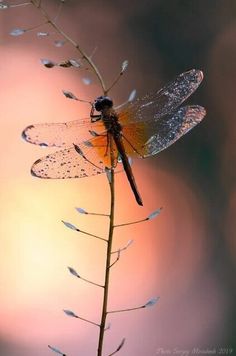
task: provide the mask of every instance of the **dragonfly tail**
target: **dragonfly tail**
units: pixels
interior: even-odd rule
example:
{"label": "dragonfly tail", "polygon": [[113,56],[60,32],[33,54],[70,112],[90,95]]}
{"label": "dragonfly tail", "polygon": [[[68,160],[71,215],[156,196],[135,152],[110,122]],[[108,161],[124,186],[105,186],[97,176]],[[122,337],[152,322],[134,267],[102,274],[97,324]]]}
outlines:
{"label": "dragonfly tail", "polygon": [[143,206],[142,198],[141,197],[138,191],[138,190],[132,170],[127,156],[125,153],[125,152],[122,141],[120,139],[114,138],[115,142],[119,152],[122,162],[126,175],[132,190],[134,194],[136,200],[139,205]]}
{"label": "dragonfly tail", "polygon": [[123,166],[128,180],[130,184],[132,190],[134,194],[136,200],[139,205],[143,206],[143,202],[141,197],[138,191],[136,183],[134,177],[133,173],[132,173],[130,165],[128,161],[127,156],[124,161],[122,157],[122,160]]}
{"label": "dragonfly tail", "polygon": [[[137,189],[136,183],[135,185],[132,184],[136,182],[135,181],[131,181],[131,182],[129,181],[130,185],[135,197],[135,198],[137,202],[140,206],[143,206],[143,202],[141,197]],[[128,176],[126,177],[129,179]]]}

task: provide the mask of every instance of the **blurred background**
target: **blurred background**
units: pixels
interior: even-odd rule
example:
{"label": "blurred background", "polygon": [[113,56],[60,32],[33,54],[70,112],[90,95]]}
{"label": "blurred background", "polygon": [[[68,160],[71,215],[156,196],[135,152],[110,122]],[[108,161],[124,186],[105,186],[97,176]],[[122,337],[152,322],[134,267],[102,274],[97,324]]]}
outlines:
{"label": "blurred background", "polygon": [[[104,355],[113,352],[124,336],[127,341],[119,354],[132,356],[155,355],[164,353],[185,355],[183,351],[204,356],[207,350],[220,354],[221,348],[236,356],[235,341],[235,215],[236,208],[235,155],[236,127],[235,113],[236,91],[236,2],[232,0],[196,0],[98,1],[67,0],[57,23],[90,54],[97,47],[94,59],[108,84],[117,75],[124,60],[129,59],[129,68],[111,94],[115,103],[119,104],[126,100],[132,90],[136,88],[138,97],[160,88],[180,73],[193,68],[203,69],[205,80],[188,102],[206,107],[207,115],[201,124],[171,147],[154,158],[134,163],[133,168],[144,203],[144,208],[137,206],[124,174],[117,175],[116,188],[116,222],[120,223],[144,217],[160,206],[165,208],[156,220],[137,225],[124,227],[116,230],[114,248],[122,247],[130,238],[135,241],[112,270],[109,305],[112,310],[141,305],[153,296],[160,296],[160,300],[154,308],[113,315],[109,319],[112,328],[106,332]],[[27,125],[42,122],[63,122],[89,116],[89,105],[66,99],[62,94],[62,89],[71,91],[80,98],[91,100],[102,93],[93,75],[87,71],[57,67],[49,70],[40,64],[40,57],[58,61],[80,57],[68,44],[57,48],[52,41],[62,39],[56,33],[44,38],[37,38],[37,31],[48,31],[46,26],[18,37],[8,36],[13,28],[30,28],[42,22],[39,12],[31,6],[6,9],[0,12],[0,74],[1,78],[0,95],[1,148],[0,167],[1,214],[0,223],[1,239],[0,262],[0,355],[8,356],[51,355],[47,345],[54,345],[68,355],[95,356],[98,336],[97,328],[82,321],[65,316],[61,309],[70,309],[82,317],[99,322],[101,307],[101,291],[68,274],[67,266],[73,267],[84,277],[102,283],[104,268],[104,246],[101,241],[94,240],[67,229],[62,225],[61,220],[69,221],[82,229],[105,236],[107,232],[107,218],[79,215],[73,207],[81,207],[90,211],[107,212],[109,208],[109,193],[106,178],[102,176],[78,180],[46,181],[30,176],[30,167],[35,160],[51,151],[27,144],[21,138],[21,132]],[[55,16],[59,1],[42,1],[51,15]],[[90,85],[84,84],[84,78],[92,80]]]}

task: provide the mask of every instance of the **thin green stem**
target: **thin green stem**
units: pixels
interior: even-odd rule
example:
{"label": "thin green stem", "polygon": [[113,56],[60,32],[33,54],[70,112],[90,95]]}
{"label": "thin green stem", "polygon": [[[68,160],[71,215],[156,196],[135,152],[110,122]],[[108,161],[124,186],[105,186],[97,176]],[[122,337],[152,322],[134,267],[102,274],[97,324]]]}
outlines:
{"label": "thin green stem", "polygon": [[24,6],[31,5],[31,2],[24,2],[26,3],[12,4],[11,3],[10,8],[14,8]]}
{"label": "thin green stem", "polygon": [[125,226],[139,223],[146,221],[150,220],[148,219],[150,218],[146,218],[132,222],[120,224],[114,225],[114,228]]}
{"label": "thin green stem", "polygon": [[145,306],[139,306],[139,307],[124,309],[120,310],[108,311],[107,314],[115,313],[126,312],[137,310],[145,308]]}
{"label": "thin green stem", "polygon": [[31,2],[34,6],[40,10],[42,15],[53,28],[65,39],[74,47],[76,48],[82,57],[89,65],[94,72],[97,77],[98,81],[99,81],[105,95],[107,93],[107,89],[106,88],[105,83],[101,75],[99,70],[95,64],[90,56],[86,54],[84,50],[82,49],[78,43],[77,43],[66,34],[50,17],[46,11],[41,5],[41,3],[37,4],[35,0],[31,0]]}
{"label": "thin green stem", "polygon": [[26,29],[27,33],[28,32],[32,31],[48,23],[48,21],[44,21],[46,22],[40,24]]}
{"label": "thin green stem", "polygon": [[[109,231],[107,248],[106,257],[105,283],[103,300],[102,315],[101,319],[100,328],[98,347],[97,356],[102,356],[103,343],[105,328],[107,313],[108,298],[109,290],[110,268],[111,262],[111,258],[112,246],[114,227],[114,220],[115,198],[115,188],[114,169],[112,168],[109,181],[110,191],[110,216]],[[111,164],[111,166],[114,167],[114,160],[112,146],[112,139],[110,139]]]}
{"label": "thin green stem", "polygon": [[100,325],[87,319],[77,316],[76,317],[76,318],[91,324],[96,326],[100,327]]}
{"label": "thin green stem", "polygon": [[106,94],[117,84],[123,74],[122,70],[115,79],[113,83],[111,85],[106,91]]}
{"label": "thin green stem", "polygon": [[109,214],[97,213],[87,212],[87,216],[88,215],[100,216],[109,217]]}
{"label": "thin green stem", "polygon": [[81,233],[95,238],[103,241],[107,242],[107,240],[99,236],[89,233],[79,229],[75,230]]}
{"label": "thin green stem", "polygon": [[[120,256],[121,252],[119,249],[117,253],[117,258],[115,260],[110,266],[110,268],[114,266],[120,259]],[[113,254],[113,252],[110,253]]]}
{"label": "thin green stem", "polygon": [[125,342],[125,337],[121,342],[120,344],[115,351],[108,355],[111,356],[112,356],[119,352],[121,348],[122,348]]}
{"label": "thin green stem", "polygon": [[93,282],[80,276],[81,277],[77,277],[80,279],[86,282],[95,286],[97,286],[103,288],[104,288],[104,286],[100,284]]}

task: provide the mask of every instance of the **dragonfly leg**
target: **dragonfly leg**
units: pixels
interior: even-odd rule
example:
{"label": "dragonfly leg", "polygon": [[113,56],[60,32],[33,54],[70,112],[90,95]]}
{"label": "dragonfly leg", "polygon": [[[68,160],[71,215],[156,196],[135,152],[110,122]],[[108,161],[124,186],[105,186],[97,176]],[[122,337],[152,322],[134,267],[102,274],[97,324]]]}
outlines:
{"label": "dragonfly leg", "polygon": [[90,116],[91,120],[92,123],[96,122],[100,120],[101,120],[101,115],[92,115],[94,116]]}
{"label": "dragonfly leg", "polygon": [[90,116],[92,124],[94,122],[95,122],[99,121],[101,118],[101,114],[95,115],[94,112],[95,108],[94,110],[94,106],[93,104],[90,112]]}
{"label": "dragonfly leg", "polygon": [[125,139],[132,148],[141,158],[145,158],[142,154],[138,152],[138,151],[126,137],[121,133],[123,138],[124,138],[124,141]]}

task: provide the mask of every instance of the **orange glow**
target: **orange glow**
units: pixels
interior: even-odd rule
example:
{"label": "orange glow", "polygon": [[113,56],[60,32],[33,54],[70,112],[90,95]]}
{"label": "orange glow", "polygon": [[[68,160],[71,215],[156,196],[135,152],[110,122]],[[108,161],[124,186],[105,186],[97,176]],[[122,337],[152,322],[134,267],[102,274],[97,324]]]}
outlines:
{"label": "orange glow", "polygon": [[[97,345],[98,330],[93,326],[65,316],[61,309],[70,309],[85,318],[98,322],[101,314],[101,291],[70,275],[66,266],[74,267],[80,275],[98,283],[103,283],[105,247],[102,242],[68,229],[60,221],[68,221],[84,230],[103,237],[107,235],[107,218],[79,215],[74,208],[81,207],[89,211],[105,213],[109,212],[109,189],[105,175],[77,180],[42,180],[29,176],[32,162],[55,149],[45,149],[25,143],[20,136],[22,131],[27,125],[42,122],[62,122],[88,117],[90,108],[86,105],[63,97],[61,89],[70,90],[82,98],[90,100],[100,94],[96,84],[85,87],[76,71],[54,69],[50,70],[38,65],[38,58],[64,57],[48,44],[39,48],[27,35],[21,42],[10,40],[2,46],[1,62],[8,64],[1,73],[0,142],[2,155],[0,159],[1,207],[0,227],[1,237],[0,266],[1,270],[0,329],[2,341],[13,345],[9,354],[29,356],[47,355],[46,344],[54,344],[70,355],[93,355]],[[162,213],[155,220],[138,225],[116,228],[114,239],[114,249],[124,246],[131,238],[135,242],[124,252],[112,271],[109,305],[111,309],[139,306],[154,296],[161,296],[156,307],[135,312],[110,316],[112,327],[106,334],[105,355],[125,336],[127,340],[123,354],[130,356],[154,355],[159,346],[169,348],[178,345],[185,348],[213,343],[220,339],[221,328],[227,313],[227,298],[214,271],[214,266],[208,266],[211,253],[207,216],[204,203],[204,198],[188,176],[188,172],[176,172],[173,167],[158,168],[158,158],[136,161],[132,167],[144,204],[144,208],[138,207],[124,173],[116,174],[116,222],[121,223],[143,218],[159,207],[164,206]],[[113,27],[109,34],[112,42],[121,28],[107,15],[108,23],[104,21],[103,9],[98,9],[97,15],[106,32],[108,24]],[[82,9],[83,17],[91,20],[95,36],[97,24],[92,21],[96,15],[89,9]],[[147,78],[156,83],[152,70],[147,67]],[[114,15],[114,10],[108,8],[108,14]],[[139,73],[137,80],[142,84],[143,80]],[[102,57],[106,69],[107,57]]]}

